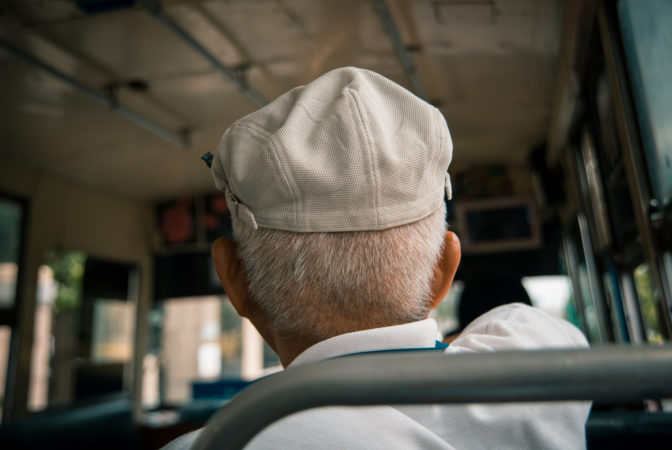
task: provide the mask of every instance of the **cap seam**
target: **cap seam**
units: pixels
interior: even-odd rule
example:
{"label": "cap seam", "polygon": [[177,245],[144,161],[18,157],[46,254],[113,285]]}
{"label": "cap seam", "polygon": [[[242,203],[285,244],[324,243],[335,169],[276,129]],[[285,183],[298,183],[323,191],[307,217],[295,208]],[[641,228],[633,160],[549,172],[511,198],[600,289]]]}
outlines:
{"label": "cap seam", "polygon": [[211,171],[212,176],[214,180],[215,184],[218,189],[223,190],[217,184],[222,184],[224,189],[230,189],[229,182],[225,168],[223,167],[223,163],[218,156],[221,148],[221,144],[220,142],[214,156]]}
{"label": "cap seam", "polygon": [[[296,199],[301,200],[298,204],[302,204],[302,195],[297,191],[297,187],[293,178],[289,176],[284,166],[279,160],[278,155],[272,150],[281,148],[285,158],[286,154],[284,146],[278,144],[275,135],[268,132],[258,127],[252,123],[245,123],[243,124],[238,124],[237,128],[245,129],[262,136],[268,139],[270,145],[269,147],[271,159],[278,169],[285,183]],[[294,213],[296,226],[299,226],[298,214],[296,206],[297,202],[293,202],[294,208]]]}
{"label": "cap seam", "polygon": [[354,104],[356,114],[355,115],[359,121],[366,143],[369,168],[373,181],[375,193],[374,198],[374,202],[375,220],[376,228],[380,226],[380,220],[378,208],[380,203],[379,201],[380,191],[380,183],[378,175],[375,169],[373,146],[368,128],[363,114],[357,98],[354,94],[352,88],[349,87],[344,90],[350,97]]}
{"label": "cap seam", "polygon": [[316,124],[320,124],[325,120],[319,120],[313,117],[308,109],[305,104],[301,102],[297,102],[296,105],[297,106],[305,113],[308,119],[312,122]]}
{"label": "cap seam", "polygon": [[[300,207],[305,218],[305,203],[303,200],[302,192],[295,180],[282,164],[278,160],[276,162],[284,180],[287,184],[290,190],[294,195],[296,200],[293,204],[294,216],[295,223],[297,227],[302,226],[298,209]],[[283,152],[283,157],[287,160],[287,150],[284,145],[277,140],[275,135],[270,136],[274,148],[277,148],[278,150]]]}
{"label": "cap seam", "polygon": [[267,220],[259,220],[258,223],[260,228],[267,228],[298,232],[340,232],[363,231],[371,231],[387,229],[414,223],[427,217],[436,211],[440,209],[443,198],[430,203],[422,202],[426,208],[419,208],[418,202],[412,205],[415,211],[423,210],[423,214],[417,214],[412,218],[398,219],[383,225],[379,224],[373,228],[369,227],[365,228],[353,228],[349,225],[337,229],[330,227],[327,229],[311,229],[309,230],[304,227],[298,229],[276,223],[274,219],[266,217]]}
{"label": "cap seam", "polygon": [[[439,150],[436,154],[435,158],[433,158],[433,162],[431,170],[432,178],[436,172],[437,167],[445,149],[444,147],[445,143],[443,136],[440,118],[440,111],[434,107],[434,120],[437,131],[439,143]],[[441,190],[445,193],[445,173],[442,179],[443,186]]]}

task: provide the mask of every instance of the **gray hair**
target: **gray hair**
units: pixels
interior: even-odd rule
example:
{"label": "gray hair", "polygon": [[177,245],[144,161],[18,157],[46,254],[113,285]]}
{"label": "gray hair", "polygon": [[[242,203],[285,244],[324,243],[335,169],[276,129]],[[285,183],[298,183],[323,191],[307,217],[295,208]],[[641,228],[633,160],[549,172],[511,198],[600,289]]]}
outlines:
{"label": "gray hair", "polygon": [[429,313],[433,271],[443,247],[445,230],[445,205],[427,217],[413,223],[380,231],[298,233],[264,228],[254,230],[238,220],[233,220],[234,238],[238,245],[238,254],[247,272],[249,286],[252,297],[269,319],[277,332],[286,337],[297,337],[320,340],[351,331],[410,322],[425,319]]}

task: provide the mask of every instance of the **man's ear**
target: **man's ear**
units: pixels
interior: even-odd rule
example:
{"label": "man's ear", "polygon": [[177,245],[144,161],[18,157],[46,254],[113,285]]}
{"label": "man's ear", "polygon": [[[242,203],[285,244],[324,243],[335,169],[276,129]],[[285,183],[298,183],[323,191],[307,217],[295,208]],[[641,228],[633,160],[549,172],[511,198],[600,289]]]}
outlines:
{"label": "man's ear", "polygon": [[461,246],[458,238],[452,231],[446,231],[443,251],[434,269],[434,276],[432,282],[432,286],[431,309],[435,309],[446,296],[451,286],[461,258]]}
{"label": "man's ear", "polygon": [[237,245],[232,239],[221,237],[214,242],[212,249],[212,256],[216,272],[224,290],[235,309],[240,316],[249,318],[250,314],[250,302],[251,298],[247,281],[246,273],[243,265],[237,254]]}

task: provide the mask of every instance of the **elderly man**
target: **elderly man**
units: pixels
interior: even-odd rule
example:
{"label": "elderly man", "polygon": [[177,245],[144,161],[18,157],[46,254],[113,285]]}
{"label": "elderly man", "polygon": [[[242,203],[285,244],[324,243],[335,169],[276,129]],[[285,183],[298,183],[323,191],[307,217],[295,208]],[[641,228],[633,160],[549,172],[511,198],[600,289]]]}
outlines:
{"label": "elderly man", "polygon": [[[437,340],[437,326],[427,315],[446,296],[461,257],[458,238],[446,229],[444,195],[452,196],[447,170],[452,156],[452,142],[444,118],[438,110],[391,81],[371,71],[343,67],[327,73],[307,85],[289,91],[265,107],[235,122],[224,134],[214,156],[212,171],[216,186],[225,192],[232,215],[234,239],[219,238],[212,247],[215,267],[228,298],[241,316],[249,318],[278,356],[287,368],[348,354],[395,349],[443,347]],[[345,408],[327,407],[294,414],[268,427],[250,442],[249,448],[584,448],[584,427],[589,405],[584,403],[556,404],[535,404]],[[587,346],[584,336],[572,326],[524,304],[503,306],[478,318],[443,352],[451,353],[556,347]],[[176,448],[188,447],[197,435],[193,432],[170,444]]]}

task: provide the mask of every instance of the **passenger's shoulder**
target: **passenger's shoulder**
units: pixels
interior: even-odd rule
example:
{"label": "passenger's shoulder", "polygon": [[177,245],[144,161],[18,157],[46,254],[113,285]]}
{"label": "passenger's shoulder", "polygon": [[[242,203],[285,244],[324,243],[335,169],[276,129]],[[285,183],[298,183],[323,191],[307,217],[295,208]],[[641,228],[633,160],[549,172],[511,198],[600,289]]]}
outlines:
{"label": "passenger's shoulder", "polygon": [[583,333],[567,321],[549,314],[537,308],[518,303],[514,303],[496,308],[475,319],[451,344],[452,352],[475,351],[487,351],[502,350],[580,347],[587,347],[588,343]]}

